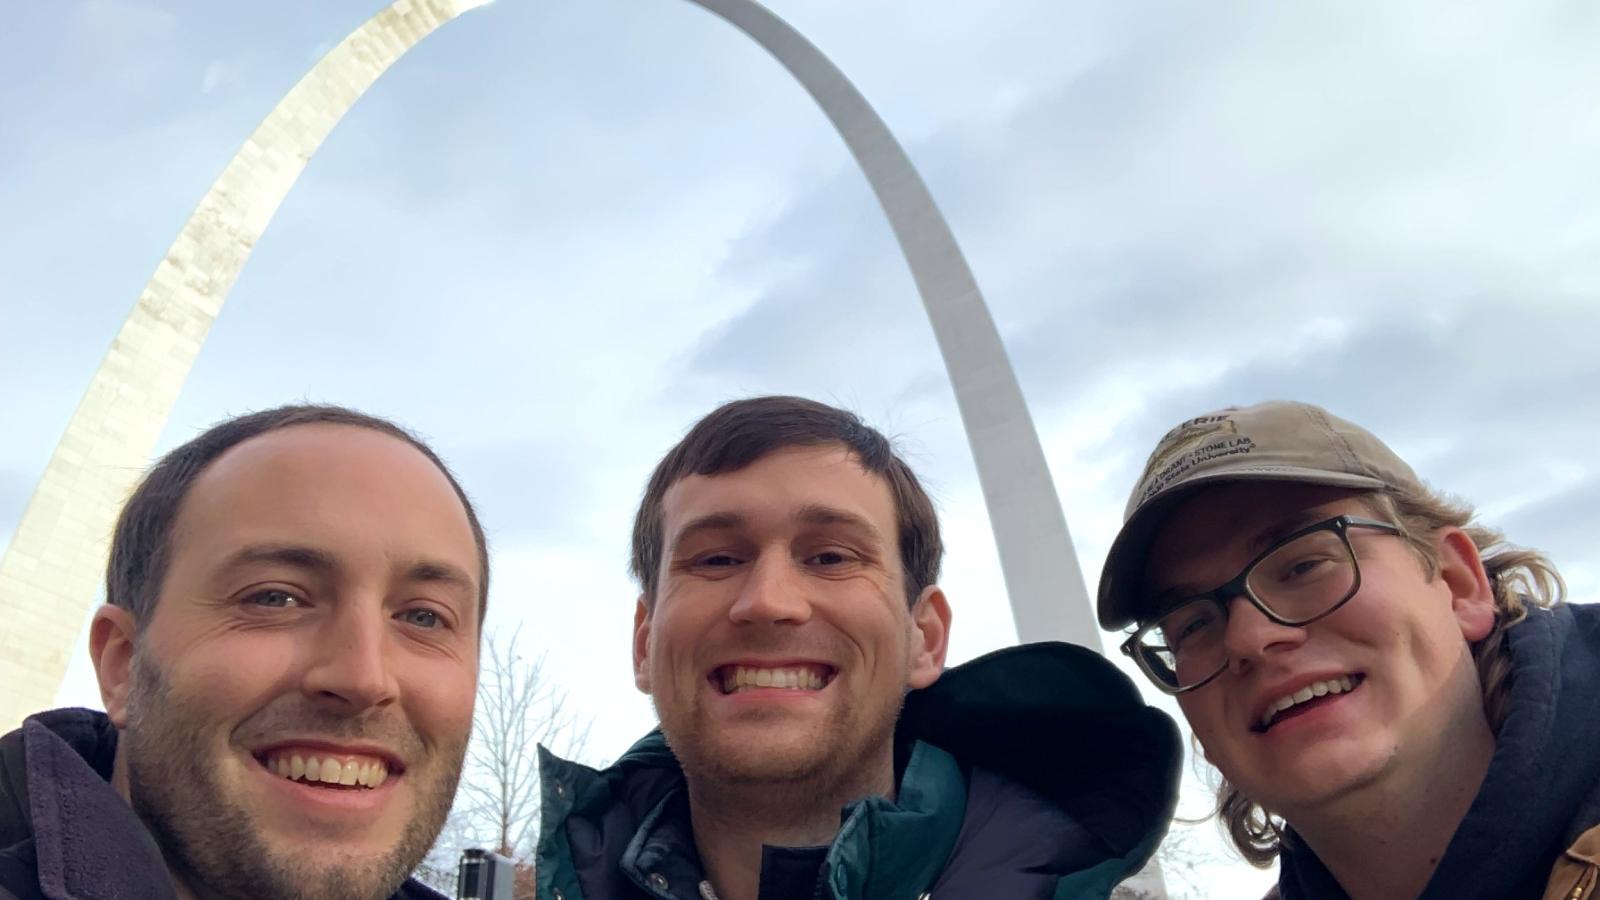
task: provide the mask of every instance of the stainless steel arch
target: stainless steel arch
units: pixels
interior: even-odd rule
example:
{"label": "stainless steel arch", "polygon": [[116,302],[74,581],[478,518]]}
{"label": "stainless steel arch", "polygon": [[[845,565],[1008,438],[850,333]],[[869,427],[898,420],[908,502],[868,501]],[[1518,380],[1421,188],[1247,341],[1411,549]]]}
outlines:
{"label": "stainless steel arch", "polygon": [[[398,0],[348,36],[304,76],[251,135],[201,201],[141,294],[93,379],[44,473],[0,564],[0,680],[0,732],[52,702],[104,567],[108,535],[122,501],[142,471],[204,339],[255,243],[311,156],[358,98],[402,55],[441,25],[487,0]],[[922,180],[886,126],[836,66],[794,29],[753,0],[690,0],[734,24],[776,57],[817,101],[858,162],[887,214],[926,307],[954,387],[992,523],[1018,632],[1025,640],[1060,639],[1100,647],[1085,587],[1036,432],[992,319],[958,246]]]}
{"label": "stainless steel arch", "polygon": [[1100,651],[1099,634],[1070,535],[1032,419],[996,327],[967,262],[924,182],[887,126],[843,73],[799,32],[754,0],[689,0],[734,24],[774,56],[805,88],[840,134],[869,182],[894,231],[929,316],[954,389],[989,514],[1018,636],[1024,640],[1066,640]]}

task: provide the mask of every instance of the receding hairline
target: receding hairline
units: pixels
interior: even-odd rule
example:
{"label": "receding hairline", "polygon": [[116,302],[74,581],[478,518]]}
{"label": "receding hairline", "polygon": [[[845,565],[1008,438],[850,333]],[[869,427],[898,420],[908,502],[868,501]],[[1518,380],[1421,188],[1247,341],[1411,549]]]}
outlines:
{"label": "receding hairline", "polygon": [[[352,436],[359,432],[402,446],[413,456],[425,463],[425,468],[444,490],[457,509],[468,540],[473,546],[474,566],[480,570],[474,575],[447,561],[429,557],[404,561],[411,574],[425,580],[459,583],[461,575],[467,576],[465,583],[477,596],[481,595],[487,574],[485,562],[480,556],[472,516],[450,474],[411,438],[358,422],[313,420],[282,425],[245,438],[224,450],[204,465],[186,487],[174,510],[167,539],[170,553],[176,551],[196,494],[204,489],[208,480],[227,475],[228,465],[243,465],[238,458],[249,450],[261,451],[261,444],[274,440],[289,440],[308,431],[337,431]],[[229,558],[231,564],[240,554],[277,555],[281,560],[300,555],[309,565],[315,555],[327,555],[316,548],[294,542],[263,541],[248,545]]]}

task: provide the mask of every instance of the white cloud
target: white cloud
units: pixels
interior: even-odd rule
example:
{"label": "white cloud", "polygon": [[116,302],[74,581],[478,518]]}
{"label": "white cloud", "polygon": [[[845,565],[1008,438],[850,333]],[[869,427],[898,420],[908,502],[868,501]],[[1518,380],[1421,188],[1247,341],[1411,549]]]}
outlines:
{"label": "white cloud", "polygon": [[202,74],[201,83],[201,93],[208,96],[220,89],[230,88],[238,85],[240,79],[241,67],[239,62],[216,59],[208,62]]}
{"label": "white cloud", "polygon": [[[1550,549],[1580,597],[1600,600],[1600,572],[1584,560],[1598,539],[1600,372],[1588,342],[1600,329],[1600,224],[1592,162],[1600,153],[1591,85],[1600,83],[1600,22],[1569,3],[1462,10],[1446,3],[1208,6],[887,0],[880,3],[773,3],[850,74],[902,138],[952,222],[1002,329],[1041,433],[1085,572],[1093,580],[1143,456],[1171,423],[1207,408],[1281,395],[1311,398],[1379,431],[1439,484],[1475,500],[1519,541]],[[449,25],[389,72],[333,135],[269,229],[210,338],[162,441],[169,447],[222,415],[307,397],[356,404],[404,420],[431,437],[482,503],[496,543],[496,616],[522,616],[552,651],[552,669],[604,722],[590,747],[612,757],[650,720],[626,667],[627,523],[650,466],[695,417],[731,395],[784,390],[848,403],[906,439],[945,513],[957,656],[969,657],[1012,640],[997,563],[955,405],[911,284],[873,198],[811,101],[737,32],[688,4],[595,1],[493,5]],[[307,0],[235,8],[179,42],[170,12],[101,0],[56,15],[98,65],[36,59],[38,85],[82,84],[26,114],[30,144],[0,158],[6,241],[0,248],[0,384],[12,387],[0,471],[31,484],[136,292],[211,178],[302,69],[304,46],[336,39],[365,12]],[[173,96],[111,110],[130,84],[168,85],[139,60],[170,66]],[[0,521],[14,521],[27,494],[1,481]],[[90,696],[80,655],[70,696]]]}

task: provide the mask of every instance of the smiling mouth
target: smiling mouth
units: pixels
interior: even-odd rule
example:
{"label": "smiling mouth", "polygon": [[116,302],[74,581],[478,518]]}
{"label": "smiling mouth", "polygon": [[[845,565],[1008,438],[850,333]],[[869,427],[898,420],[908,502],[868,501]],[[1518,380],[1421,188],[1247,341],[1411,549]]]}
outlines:
{"label": "smiling mouth", "polygon": [[1252,726],[1251,730],[1257,733],[1265,733],[1278,722],[1306,712],[1334,698],[1355,690],[1365,679],[1365,674],[1355,673],[1323,680],[1307,685],[1292,693],[1276,699]]}
{"label": "smiling mouth", "polygon": [[389,762],[383,758],[361,754],[342,754],[299,748],[284,748],[255,756],[257,760],[270,773],[284,779],[321,789],[365,791],[381,787],[391,776]]}
{"label": "smiling mouth", "polygon": [[772,689],[796,691],[820,691],[832,681],[837,671],[830,666],[819,664],[803,664],[777,667],[757,667],[738,665],[720,666],[711,673],[708,679],[723,695],[730,695],[753,689]]}

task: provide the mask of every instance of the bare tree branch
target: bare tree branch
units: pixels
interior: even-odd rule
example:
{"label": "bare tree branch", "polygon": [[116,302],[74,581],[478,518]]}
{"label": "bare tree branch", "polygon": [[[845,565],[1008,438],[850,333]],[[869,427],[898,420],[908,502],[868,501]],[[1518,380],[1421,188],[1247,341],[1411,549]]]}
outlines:
{"label": "bare tree branch", "polygon": [[484,636],[473,733],[450,821],[427,860],[430,868],[454,870],[454,861],[466,846],[479,846],[494,850],[530,868],[537,841],[542,798],[537,767],[537,746],[541,743],[567,758],[583,756],[592,720],[572,709],[567,691],[546,678],[544,654],[529,658],[520,651],[520,627],[505,638],[492,633]]}

